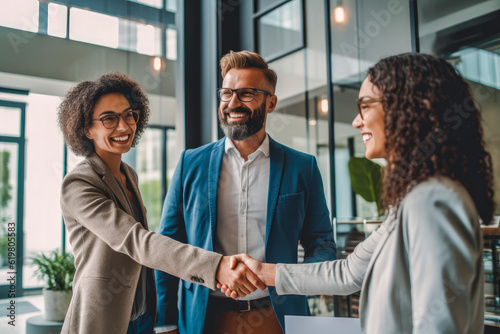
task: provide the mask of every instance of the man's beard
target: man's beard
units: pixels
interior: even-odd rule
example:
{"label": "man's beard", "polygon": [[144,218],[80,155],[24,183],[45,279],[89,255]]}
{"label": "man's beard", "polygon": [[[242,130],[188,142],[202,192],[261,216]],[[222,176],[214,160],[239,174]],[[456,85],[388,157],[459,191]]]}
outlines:
{"label": "man's beard", "polygon": [[[265,119],[265,115],[266,101],[264,101],[259,108],[255,109],[253,115],[251,109],[243,106],[232,108],[226,107],[219,116],[220,125],[225,135],[230,139],[239,141],[251,137],[262,129]],[[241,122],[234,122],[228,123],[227,119],[229,112],[248,114],[249,116],[248,120]]]}

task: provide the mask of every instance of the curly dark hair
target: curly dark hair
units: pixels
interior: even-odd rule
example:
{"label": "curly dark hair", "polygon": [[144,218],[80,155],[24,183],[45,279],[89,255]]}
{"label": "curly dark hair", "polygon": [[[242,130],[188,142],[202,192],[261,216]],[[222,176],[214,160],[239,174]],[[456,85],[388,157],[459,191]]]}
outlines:
{"label": "curly dark hair", "polygon": [[387,164],[384,175],[383,186],[383,205],[398,207],[401,200],[415,185],[435,175],[442,175],[461,182],[469,193],[475,204],[483,223],[487,224],[491,222],[495,206],[492,163],[491,155],[486,151],[479,107],[473,98],[470,87],[460,74],[445,60],[431,55],[409,53],[384,58],[369,69],[367,77],[381,92],[383,105],[386,141],[385,145]]}
{"label": "curly dark hair", "polygon": [[91,127],[92,123],[92,117],[95,105],[101,96],[110,93],[120,93],[126,98],[132,108],[140,111],[140,115],[132,145],[135,146],[138,142],[148,123],[150,111],[149,102],[148,98],[138,83],[126,75],[118,72],[112,72],[101,76],[93,81],[84,81],[79,83],[67,92],[58,109],[58,123],[66,142],[75,154],[81,156],[87,156],[95,151],[93,141],[85,136],[85,130]]}

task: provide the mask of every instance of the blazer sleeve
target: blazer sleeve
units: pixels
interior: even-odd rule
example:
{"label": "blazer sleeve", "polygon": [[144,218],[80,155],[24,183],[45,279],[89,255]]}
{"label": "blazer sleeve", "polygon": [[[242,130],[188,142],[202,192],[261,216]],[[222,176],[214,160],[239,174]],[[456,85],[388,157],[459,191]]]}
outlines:
{"label": "blazer sleeve", "polygon": [[333,231],[330,219],[329,211],[326,202],[322,179],[315,157],[311,157],[310,180],[310,190],[307,204],[305,220],[302,229],[300,241],[305,251],[304,260],[305,263],[327,261],[336,259],[336,246],[333,237]]}
{"label": "blazer sleeve", "polygon": [[312,295],[326,294],[347,295],[359,291],[361,288],[364,277],[374,251],[383,234],[387,232],[386,221],[364,241],[357,245],[355,249],[346,259],[316,263],[300,264],[277,264],[276,273],[276,290],[278,294],[289,294]]}
{"label": "blazer sleeve", "polygon": [[436,182],[408,193],[401,210],[403,234],[408,260],[410,278],[413,328],[412,333],[418,334],[447,333],[466,333],[471,316],[478,306],[474,301],[483,284],[482,269],[482,240],[479,229],[479,218],[475,213],[475,208],[468,194],[459,197],[456,192]]}
{"label": "blazer sleeve", "polygon": [[[184,220],[183,209],[182,173],[184,156],[183,152],[172,178],[170,184],[164,203],[160,225],[159,229],[159,233],[181,242],[187,242]],[[156,326],[177,325],[178,321],[178,310],[177,306],[179,278],[163,271],[156,270],[157,304],[158,319]]]}
{"label": "blazer sleeve", "polygon": [[117,252],[125,254],[137,262],[147,267],[164,271],[188,281],[197,280],[193,283],[202,284],[215,290],[216,284],[216,273],[221,256],[217,254],[186,244],[147,230],[130,215],[117,206],[110,197],[107,188],[94,185],[96,180],[84,173],[75,172],[67,175],[63,182],[61,197],[61,206],[65,216],[69,215],[77,223],[83,226]]}

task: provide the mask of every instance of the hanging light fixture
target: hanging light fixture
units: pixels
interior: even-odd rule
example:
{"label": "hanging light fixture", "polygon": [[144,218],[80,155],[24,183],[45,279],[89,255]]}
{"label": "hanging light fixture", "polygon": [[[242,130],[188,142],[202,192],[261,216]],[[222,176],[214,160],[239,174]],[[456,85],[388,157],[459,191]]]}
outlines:
{"label": "hanging light fixture", "polygon": [[337,0],[337,5],[334,9],[334,18],[335,22],[340,23],[344,23],[346,19],[345,11],[342,0]]}
{"label": "hanging light fixture", "polygon": [[320,111],[324,114],[327,114],[328,112],[328,100],[325,98],[320,101],[320,105],[319,107]]}
{"label": "hanging light fixture", "polygon": [[154,57],[153,62],[153,67],[155,71],[160,71],[162,67],[162,61],[160,57]]}

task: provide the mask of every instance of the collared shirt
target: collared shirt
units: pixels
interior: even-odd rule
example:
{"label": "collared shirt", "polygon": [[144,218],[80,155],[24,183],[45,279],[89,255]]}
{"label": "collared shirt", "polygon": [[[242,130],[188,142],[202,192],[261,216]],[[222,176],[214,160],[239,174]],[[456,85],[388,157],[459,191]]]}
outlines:
{"label": "collared shirt", "polygon": [[[225,146],[225,153],[223,157],[219,177],[217,199],[217,227],[214,245],[214,250],[224,255],[230,255],[245,253],[260,261],[265,262],[265,243],[268,195],[270,168],[269,145],[269,137],[267,133],[264,141],[256,151],[248,156],[247,162],[243,159],[231,140],[226,137]],[[263,291],[258,290],[239,300],[251,300],[269,296],[267,289]],[[215,296],[225,296],[219,291],[210,293]]]}

